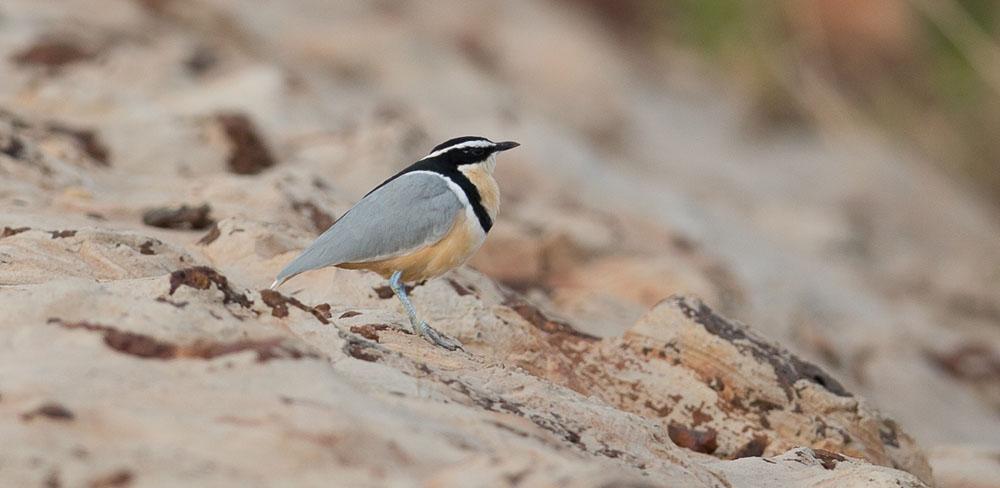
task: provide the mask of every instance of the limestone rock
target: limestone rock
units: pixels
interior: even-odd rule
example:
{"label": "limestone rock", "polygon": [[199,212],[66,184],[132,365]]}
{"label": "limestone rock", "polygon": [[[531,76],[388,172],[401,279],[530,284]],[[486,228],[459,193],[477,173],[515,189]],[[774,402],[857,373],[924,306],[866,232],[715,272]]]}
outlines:
{"label": "limestone rock", "polygon": [[[301,485],[336,479],[348,484],[403,483],[596,486],[637,481],[686,486],[752,486],[761,479],[784,480],[791,486],[812,486],[822,480],[891,479],[921,487],[912,475],[846,459],[836,452],[782,454],[782,447],[806,443],[927,474],[918,449],[899,431],[897,451],[887,452],[879,437],[861,435],[879,416],[852,399],[856,416],[830,419],[827,431],[802,438],[791,431],[815,429],[814,404],[835,410],[834,393],[810,383],[816,375],[792,380],[780,374],[795,358],[757,339],[739,347],[705,328],[681,311],[696,302],[680,298],[657,307],[626,336],[601,340],[547,317],[527,301],[469,269],[415,288],[412,296],[439,328],[462,339],[470,353],[448,353],[405,330],[405,319],[394,300],[386,301],[371,289],[382,280],[369,274],[326,270],[314,273],[317,284],[291,296],[265,290],[261,278],[279,267],[282,247],[274,247],[275,226],[229,220],[219,224],[218,235],[194,246],[234,273],[232,278],[200,263],[152,276],[121,276],[102,282],[67,278],[18,284],[0,296],[5,313],[0,333],[17,341],[4,343],[1,432],[18,449],[9,458],[7,478],[20,485],[55,479],[70,486],[115,476],[150,485],[243,483],[263,478]],[[691,415],[684,408],[714,393],[739,395],[752,406],[757,392],[783,404],[779,415],[771,411],[772,431],[756,412],[737,412],[704,422],[717,431],[714,453],[727,459],[747,424],[768,436],[767,445],[742,455],[784,456],[770,461],[722,461],[690,451],[705,451],[704,442],[688,440]],[[710,389],[702,378],[709,369],[730,365],[760,373],[743,379],[726,378],[722,392]],[[668,420],[642,405],[658,406],[665,394],[676,397],[676,415]],[[84,234],[81,239],[127,243],[136,239],[128,234]],[[730,348],[707,365],[702,350]],[[751,334],[696,306],[705,314],[745,334]],[[784,412],[794,399],[802,413]],[[857,440],[845,441],[838,428],[854,434]],[[673,353],[671,341],[692,356]],[[88,276],[109,278],[94,267]],[[251,266],[266,272],[236,272]]]}
{"label": "limestone rock", "polygon": [[[464,2],[252,2],[229,0],[92,0],[81,2],[3,1],[0,9],[0,329],[0,486],[330,485],[371,486],[920,486],[991,482],[1000,423],[996,422],[1000,228],[970,197],[887,144],[830,134],[817,138],[761,139],[745,134],[738,104],[673,52],[664,78],[655,61],[633,66],[634,54],[565,2],[484,0],[471,9]],[[311,271],[270,292],[273,274],[371,188],[448,137],[472,133],[521,141],[496,168],[504,199],[497,226],[470,266],[412,289],[419,314],[466,344],[468,353],[446,353],[409,332],[404,312],[377,275],[336,269]],[[142,222],[147,209],[201,208],[212,209],[197,225],[149,226]],[[681,94],[669,79],[697,73]],[[238,114],[237,124],[219,124],[221,114]]]}

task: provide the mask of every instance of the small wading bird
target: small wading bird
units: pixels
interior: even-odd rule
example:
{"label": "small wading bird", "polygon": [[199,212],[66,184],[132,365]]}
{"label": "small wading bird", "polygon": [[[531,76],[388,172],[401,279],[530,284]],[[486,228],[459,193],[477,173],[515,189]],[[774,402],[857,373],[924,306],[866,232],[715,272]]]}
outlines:
{"label": "small wading bird", "polygon": [[467,136],[449,140],[435,147],[431,153],[387,180],[366,195],[278,274],[271,288],[275,288],[294,276],[306,271],[332,266],[348,269],[364,269],[376,272],[388,279],[391,288],[402,303],[414,330],[433,343],[451,351],[462,347],[458,341],[437,331],[419,318],[404,288],[404,282],[418,282],[439,276],[463,264],[481,246],[497,215],[500,203],[499,187],[492,175],[498,153],[519,146],[517,142],[494,142],[482,137]]}

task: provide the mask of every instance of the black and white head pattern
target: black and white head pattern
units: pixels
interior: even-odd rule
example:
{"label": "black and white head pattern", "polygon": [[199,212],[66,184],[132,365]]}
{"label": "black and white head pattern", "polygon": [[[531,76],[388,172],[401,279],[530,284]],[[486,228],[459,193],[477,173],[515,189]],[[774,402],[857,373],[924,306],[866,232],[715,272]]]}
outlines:
{"label": "black and white head pattern", "polygon": [[479,163],[484,161],[491,155],[499,150],[498,144],[479,136],[465,136],[451,139],[435,147],[423,160],[434,159],[456,166]]}

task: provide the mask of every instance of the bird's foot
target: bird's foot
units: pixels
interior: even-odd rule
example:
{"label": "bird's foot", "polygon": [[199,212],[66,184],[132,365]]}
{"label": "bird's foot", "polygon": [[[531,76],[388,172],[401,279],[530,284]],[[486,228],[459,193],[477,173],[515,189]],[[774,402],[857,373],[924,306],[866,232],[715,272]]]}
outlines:
{"label": "bird's foot", "polygon": [[451,351],[458,349],[464,351],[461,342],[438,331],[422,320],[416,327],[416,331],[431,343]]}

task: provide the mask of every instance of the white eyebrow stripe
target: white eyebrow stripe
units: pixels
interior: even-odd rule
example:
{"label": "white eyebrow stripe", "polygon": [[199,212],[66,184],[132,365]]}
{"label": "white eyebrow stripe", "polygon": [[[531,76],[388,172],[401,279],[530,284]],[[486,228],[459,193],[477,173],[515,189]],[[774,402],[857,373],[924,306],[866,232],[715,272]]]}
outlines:
{"label": "white eyebrow stripe", "polygon": [[467,141],[440,149],[429,154],[420,160],[435,157],[454,149],[460,149],[470,147],[491,147],[495,145],[495,143],[484,140],[475,140],[471,141]]}

